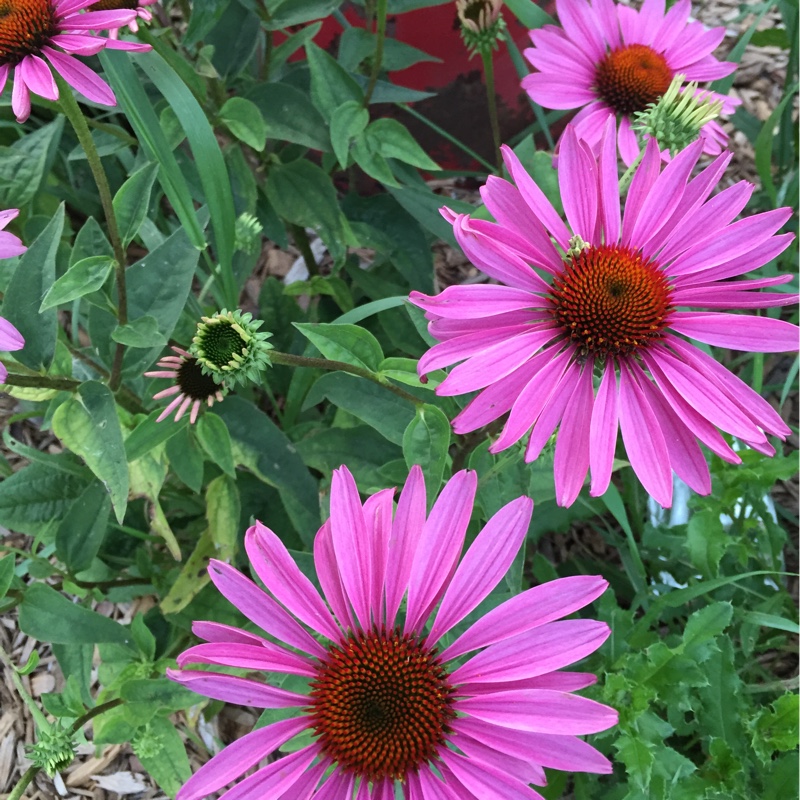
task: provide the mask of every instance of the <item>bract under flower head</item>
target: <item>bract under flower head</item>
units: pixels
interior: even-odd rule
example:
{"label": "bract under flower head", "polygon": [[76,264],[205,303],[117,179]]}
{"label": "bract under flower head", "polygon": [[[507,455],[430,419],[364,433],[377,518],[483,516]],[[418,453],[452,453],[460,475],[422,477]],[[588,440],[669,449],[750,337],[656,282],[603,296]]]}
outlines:
{"label": "bract under flower head", "polygon": [[[735,70],[735,63],[720,62],[711,55],[726,33],[723,27],[706,30],[700,22],[689,22],[691,0],[679,0],[665,13],[664,0],[645,0],[640,11],[605,0],[555,0],[560,27],[549,25],[529,33],[535,47],[525,50],[525,56],[538,71],[523,79],[522,85],[534,101],[548,108],[561,109],[581,109],[573,121],[577,135],[597,151],[606,120],[619,118],[618,141],[619,152],[626,166],[632,164],[639,153],[639,144],[631,125],[633,115],[644,110],[667,92],[675,75],[681,73],[692,81],[711,81],[728,75]],[[706,154],[718,155],[728,137],[716,121],[710,120],[703,125],[700,132]],[[740,101],[714,94],[709,96],[723,103],[722,112],[730,114]]]}
{"label": "bract under flower head", "polygon": [[[28,119],[31,109],[30,91],[55,102],[59,96],[50,66],[67,82],[90,101],[111,106],[116,104],[115,96],[108,85],[74,56],[94,55],[109,44],[109,40],[99,36],[93,32],[130,24],[136,17],[136,11],[126,9],[109,11],[83,11],[95,0],[4,0],[0,24],[0,94],[4,89],[9,75],[13,70],[12,108],[19,123]],[[142,49],[141,45],[116,41],[113,46],[119,49]]]}
{"label": "bract under flower head", "polygon": [[[220,592],[272,639],[215,622],[195,622],[193,630],[205,642],[182,653],[169,677],[207,697],[259,707],[295,709],[293,716],[247,734],[203,766],[178,792],[178,800],[199,800],[232,782],[299,733],[311,733],[313,742],[242,779],[221,798],[262,797],[352,799],[394,800],[398,789],[409,800],[508,798],[512,800],[543,800],[528,784],[544,785],[544,767],[573,771],[607,773],[612,769],[608,760],[577,736],[605,730],[617,722],[615,710],[571,693],[594,683],[594,675],[559,670],[595,651],[611,632],[604,623],[581,619],[557,621],[596,599],[608,585],[600,576],[569,577],[532,588],[495,607],[469,626],[461,625],[503,578],[526,535],[533,506],[531,499],[520,497],[496,512],[460,560],[476,490],[476,473],[462,471],[449,481],[427,515],[425,486],[420,467],[413,467],[394,511],[392,490],[380,491],[362,503],[352,476],[344,467],[333,472],[330,518],[317,533],[313,554],[323,596],[299,568],[277,535],[259,523],[246,532],[245,545],[251,565],[267,591],[225,563],[212,561],[208,572]],[[275,673],[309,681],[305,690],[290,691],[271,684]],[[251,677],[184,669],[193,664],[245,669]]]}
{"label": "bract under flower head", "polygon": [[144,373],[145,377],[160,378],[168,378],[174,381],[173,385],[155,394],[153,399],[175,396],[157,418],[157,422],[162,421],[175,411],[175,422],[179,421],[188,410],[190,410],[190,424],[195,422],[201,407],[204,403],[210,408],[216,401],[221,402],[227,390],[215,382],[211,376],[205,374],[197,359],[190,353],[173,345],[172,350],[178,355],[162,357],[156,364],[163,369]]}
{"label": "bract under flower head", "polygon": [[710,474],[698,440],[723,459],[736,463],[741,460],[716,429],[721,429],[761,452],[775,454],[765,434],[785,437],[790,429],[766,401],[716,360],[681,337],[716,346],[755,352],[783,352],[797,349],[798,328],[778,319],[719,311],[774,307],[796,302],[795,295],[752,291],[791,281],[791,275],[740,281],[731,280],[774,259],[793,240],[793,234],[774,235],[792,214],[786,207],[734,222],[754,188],[744,181],[710,197],[731,156],[722,155],[696,177],[689,178],[704,146],[698,140],[663,168],[655,140],[650,140],[634,177],[621,215],[613,120],[608,119],[598,162],[570,125],[564,133],[558,181],[568,224],[564,223],[512,151],[504,147],[504,160],[515,184],[490,176],[481,194],[496,224],[443,210],[462,249],[475,265],[503,285],[452,286],[433,298],[413,291],[409,300],[427,311],[430,333],[440,341],[418,362],[421,375],[462,361],[435,390],[440,395],[480,392],[452,422],[457,434],[476,430],[510,412],[504,429],[489,451],[499,452],[529,435],[525,460],[535,460],[558,427],[554,468],[558,503],[569,506],[575,500],[591,467],[591,495],[600,496],[609,486],[618,429],[632,467],[649,493],[664,507],[672,504],[672,470],[700,495],[711,492]]}
{"label": "bract under flower head", "polygon": [[270,363],[268,353],[272,347],[266,340],[273,334],[258,331],[263,321],[253,319],[251,313],[244,313],[239,310],[229,311],[223,310],[209,317],[203,317],[194,336],[191,351],[205,374],[211,376],[217,382],[231,388],[238,382],[257,381],[262,370]]}

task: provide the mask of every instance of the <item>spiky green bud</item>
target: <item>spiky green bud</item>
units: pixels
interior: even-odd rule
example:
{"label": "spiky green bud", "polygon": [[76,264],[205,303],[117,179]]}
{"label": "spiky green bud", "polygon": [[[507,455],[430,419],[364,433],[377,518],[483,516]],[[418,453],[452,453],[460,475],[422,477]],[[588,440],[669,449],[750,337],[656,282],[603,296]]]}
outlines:
{"label": "spiky green bud", "polygon": [[500,42],[506,39],[506,24],[500,12],[503,4],[503,0],[456,0],[456,5],[458,17],[461,24],[461,34],[465,44],[472,56],[476,53],[487,54],[498,48]]}
{"label": "spiky green bud", "polygon": [[49,723],[45,726],[37,726],[37,742],[28,748],[28,756],[34,764],[52,777],[58,772],[67,768],[73,761],[75,754],[75,744],[73,736],[60,722]]}
{"label": "spiky green bud", "polygon": [[723,101],[714,99],[709,92],[698,91],[698,83],[693,81],[682,87],[685,75],[680,74],[675,76],[667,91],[654,103],[650,103],[643,111],[635,113],[632,125],[633,129],[643,137],[650,136],[656,140],[661,150],[667,150],[673,158],[693,142],[697,140],[704,125],[719,116],[723,105]]}
{"label": "spiky green bud", "polygon": [[230,390],[238,382],[258,382],[260,372],[270,364],[268,352],[272,347],[266,340],[273,334],[257,330],[264,323],[253,319],[251,313],[244,313],[239,310],[229,311],[224,309],[209,317],[203,317],[197,328],[190,350],[205,375],[211,375],[217,383]]}

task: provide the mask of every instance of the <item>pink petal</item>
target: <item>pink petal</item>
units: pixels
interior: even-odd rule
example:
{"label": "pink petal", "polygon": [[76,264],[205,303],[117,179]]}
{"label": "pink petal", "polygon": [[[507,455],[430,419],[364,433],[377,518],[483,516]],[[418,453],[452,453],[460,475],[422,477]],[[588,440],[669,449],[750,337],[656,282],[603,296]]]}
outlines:
{"label": "pink petal", "polygon": [[452,775],[467,791],[472,792],[472,796],[484,800],[544,800],[541,795],[500,770],[489,766],[485,764],[479,765],[468,758],[461,756],[446,748],[441,748],[440,757]]}
{"label": "pink petal", "polygon": [[265,645],[269,643],[264,638],[236,627],[209,621],[193,621],[192,626],[192,632],[198,637],[208,642],[223,643],[227,642],[238,644]]}
{"label": "pink petal", "polygon": [[615,129],[615,121],[613,116],[609,116],[605,123],[600,149],[599,162],[598,166],[600,185],[599,189],[600,209],[605,244],[614,244],[619,241],[621,221],[619,183],[616,156]]}
{"label": "pink petal", "polygon": [[488,695],[470,698],[459,698],[454,705],[458,711],[488,722],[519,730],[550,734],[583,735],[600,732],[616,724],[618,720],[617,712],[607,706],[576,695],[548,690],[504,691]]}
{"label": "pink petal", "polygon": [[41,49],[57,71],[68,83],[89,100],[103,105],[112,106],[116,105],[116,99],[111,88],[90,69],[75,58],[57,51],[52,48],[45,46]]}
{"label": "pink petal", "polygon": [[[619,122],[618,134],[617,134],[620,157],[626,167],[630,167],[635,161],[639,155],[640,149],[638,141],[627,116],[622,116]],[[649,137],[647,144],[656,141]],[[630,197],[630,190],[627,196]]]}
{"label": "pink petal", "polygon": [[292,788],[310,766],[319,753],[319,745],[315,743],[307,747],[279,758],[238,783],[231,789],[221,796],[219,800],[249,800],[256,796],[261,800],[279,800],[288,790]]}
{"label": "pink petal", "polygon": [[570,39],[581,44],[582,48],[593,61],[597,61],[606,55],[606,45],[596,17],[586,0],[574,0],[570,2],[558,2],[558,19]]}
{"label": "pink petal", "polygon": [[593,241],[597,215],[597,193],[596,164],[586,153],[579,143],[572,126],[568,125],[563,135],[559,159],[559,184],[566,217],[572,231],[593,244],[600,244]]}
{"label": "pink petal", "polygon": [[16,75],[22,79],[31,91],[52,101],[58,100],[58,91],[50,69],[42,58],[32,54],[27,56],[17,65]]}
{"label": "pink petal", "polygon": [[414,465],[411,469],[407,480],[400,495],[388,545],[388,559],[391,569],[387,569],[385,587],[387,626],[392,627],[398,610],[407,589],[415,556],[426,520],[426,492],[422,470],[418,465]]}
{"label": "pink petal", "polygon": [[307,696],[288,691],[251,680],[230,675],[209,672],[176,670],[167,668],[167,677],[204,696],[231,703],[259,708],[277,708],[300,707],[308,705],[309,700]]}
{"label": "pink petal", "polygon": [[422,626],[447,587],[454,572],[462,549],[467,526],[471,517],[477,484],[477,477],[474,471],[463,470],[452,477],[441,491],[424,526],[416,549],[409,579],[406,621],[404,629],[406,633],[418,630]]}
{"label": "pink petal", "polygon": [[498,683],[535,677],[562,668],[583,658],[598,649],[611,633],[606,623],[589,620],[568,620],[549,623],[490,646],[473,657],[451,673],[451,681],[455,684],[463,684],[460,690],[465,694],[471,694],[470,688],[472,684]]}
{"label": "pink petal", "polygon": [[103,11],[91,11],[62,18],[61,27],[65,30],[101,30],[126,26],[135,20],[136,16],[135,10],[123,9]]}
{"label": "pink petal", "polygon": [[794,352],[798,346],[798,327],[782,320],[764,317],[716,312],[674,312],[670,318],[669,327],[679,333],[705,343],[730,349],[754,352]]}
{"label": "pink petal", "polygon": [[250,562],[260,579],[273,595],[291,614],[314,630],[333,641],[341,641],[341,631],[310,580],[302,573],[282,542],[270,529],[256,521],[255,525],[248,529],[245,535],[245,547]]}
{"label": "pink petal", "polygon": [[369,629],[371,624],[370,591],[372,579],[372,541],[368,535],[361,502],[354,479],[345,466],[333,472],[330,502],[330,521],[332,541],[344,589],[362,629]]}
{"label": "pink petal", "polygon": [[25,339],[16,328],[14,325],[4,318],[0,316],[0,350],[5,351],[15,351],[23,348],[25,344]]}
{"label": "pink petal", "polygon": [[530,308],[540,304],[537,296],[523,290],[497,285],[471,285],[467,286],[450,286],[437,296],[430,296],[414,291],[409,295],[410,302],[438,316],[446,318],[481,318],[498,314]]}
{"label": "pink petal", "polygon": [[612,472],[618,425],[618,395],[616,383],[615,362],[609,359],[606,363],[599,389],[592,410],[589,437],[589,447],[591,478],[590,495],[596,497],[604,494],[608,487]]}
{"label": "pink petal", "polygon": [[277,639],[304,652],[320,657],[325,657],[327,651],[311,636],[279,605],[268,595],[247,578],[229,565],[212,558],[209,563],[209,576],[219,591],[250,620]]}
{"label": "pink petal", "polygon": [[653,139],[649,139],[641,162],[637,168],[631,182],[625,204],[622,226],[622,244],[627,245],[632,244],[632,234],[639,216],[652,188],[659,176],[661,160],[657,144]]}
{"label": "pink petal", "polygon": [[572,83],[566,78],[559,80],[554,78],[552,73],[537,72],[525,76],[521,82],[521,86],[529,95],[533,101],[546,108],[555,109],[571,109],[579,107],[596,100],[596,92],[578,83]]}
{"label": "pink petal", "polygon": [[488,612],[477,621],[442,653],[441,658],[444,663],[467,652],[499,642],[567,615],[589,604],[603,593],[609,584],[600,576],[574,576],[555,580],[527,590],[515,596]]}
{"label": "pink petal", "polygon": [[389,541],[391,537],[393,508],[394,488],[386,488],[370,496],[364,504],[363,512],[368,532],[372,539],[373,549],[373,561],[370,606],[373,610],[374,619],[382,619],[385,578],[387,569]]}
{"label": "pink petal", "polygon": [[15,67],[14,80],[12,91],[12,108],[17,122],[22,123],[26,121],[30,115],[31,111],[31,102],[29,90],[23,78],[20,63]]}
{"label": "pink petal", "polygon": [[177,800],[198,800],[220,789],[241,775],[252,766],[268,756],[290,739],[309,726],[305,718],[299,717],[279,721],[254,731],[236,740],[205,764],[189,779],[178,792]]}
{"label": "pink petal", "polygon": [[356,629],[355,621],[343,588],[341,577],[333,546],[330,530],[330,519],[319,530],[314,542],[314,557],[315,567],[322,591],[338,621],[344,627],[349,626],[351,630]]}
{"label": "pink petal", "polygon": [[576,500],[581,490],[589,467],[590,429],[593,405],[593,362],[587,361],[564,412],[555,450],[554,467],[556,498],[559,506],[568,507]]}
{"label": "pink petal", "polygon": [[75,55],[88,56],[96,54],[106,46],[106,40],[100,37],[91,35],[75,33],[61,33],[50,38],[50,41],[70,54]]}
{"label": "pink petal", "polygon": [[178,655],[177,665],[182,668],[189,664],[209,664],[227,666],[259,671],[301,675],[314,678],[317,674],[317,668],[310,660],[269,643],[262,645],[224,643],[199,644],[189,648]]}
{"label": "pink petal", "polygon": [[527,533],[533,508],[533,501],[526,497],[520,497],[506,505],[493,515],[479,534],[461,561],[445,594],[427,640],[429,646],[433,645],[448,631],[459,622],[487,596],[507,572]]}
{"label": "pink petal", "polygon": [[619,409],[620,429],[628,458],[634,471],[648,493],[665,508],[672,505],[672,481],[668,451],[660,426],[641,388],[625,364],[620,372],[620,404]]}

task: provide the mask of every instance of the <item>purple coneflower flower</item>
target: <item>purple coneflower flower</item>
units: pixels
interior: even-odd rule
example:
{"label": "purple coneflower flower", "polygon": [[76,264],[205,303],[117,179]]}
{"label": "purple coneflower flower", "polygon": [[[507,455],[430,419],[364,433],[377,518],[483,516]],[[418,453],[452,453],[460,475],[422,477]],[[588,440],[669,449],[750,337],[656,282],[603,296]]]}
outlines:
{"label": "purple coneflower flower", "polygon": [[5,0],[0,22],[0,94],[4,88],[9,75],[13,70],[12,108],[19,123],[28,119],[31,109],[30,91],[54,102],[59,98],[58,89],[52,75],[50,65],[73,87],[90,101],[112,106],[117,103],[110,87],[94,72],[73,56],[94,55],[108,45],[119,49],[141,49],[141,44],[116,42],[94,35],[94,31],[129,25],[137,17],[134,10],[93,11],[81,12],[96,0]]}
{"label": "purple coneflower flower", "polygon": [[[20,255],[28,249],[17,236],[3,230],[11,220],[17,217],[19,213],[19,209],[11,209],[0,212],[0,258],[10,258]],[[0,351],[13,351],[21,349],[25,343],[23,336],[8,320],[0,317]],[[0,362],[0,383],[4,382],[7,375],[7,369]]]}
{"label": "purple coneflower flower", "polygon": [[[640,11],[605,0],[555,0],[560,27],[551,25],[529,32],[534,46],[524,52],[528,60],[538,71],[523,79],[522,86],[536,103],[551,109],[581,109],[573,121],[577,135],[595,149],[599,144],[607,119],[619,116],[618,145],[620,154],[626,165],[632,164],[639,152],[639,144],[631,126],[631,116],[657,101],[667,90],[676,74],[683,73],[689,81],[705,82],[728,76],[736,68],[734,63],[720,62],[711,55],[726,34],[723,27],[706,30],[702,23],[688,21],[691,10],[691,0],[679,0],[665,13],[665,0],[645,0]],[[718,155],[727,141],[727,135],[715,119],[704,124],[701,133],[707,155]],[[711,93],[709,97],[723,101],[722,113],[729,115],[740,102],[729,97]]]}
{"label": "purple coneflower flower", "polygon": [[686,341],[684,336],[709,345],[754,352],[783,352],[797,349],[798,327],[777,319],[716,310],[777,307],[797,301],[794,295],[752,291],[790,281],[791,276],[730,281],[773,260],[794,238],[792,234],[773,235],[792,215],[788,207],[734,221],[755,188],[745,180],[710,197],[731,156],[720,156],[695,178],[689,178],[703,145],[697,140],[663,168],[655,140],[650,140],[634,177],[621,216],[613,121],[608,119],[599,163],[569,125],[563,139],[558,179],[568,224],[564,223],[511,150],[504,146],[505,163],[516,185],[490,176],[481,194],[496,224],[444,211],[465,254],[484,272],[504,285],[452,286],[433,298],[413,291],[409,300],[427,311],[430,333],[440,341],[419,362],[420,375],[462,361],[436,389],[438,395],[457,395],[482,390],[452,422],[457,434],[479,429],[510,411],[504,430],[489,450],[495,454],[530,434],[524,459],[535,460],[560,423],[554,465],[557,501],[568,506],[575,500],[591,467],[591,495],[602,495],[608,488],[619,426],[629,462],[648,492],[664,507],[672,503],[672,469],[698,494],[711,492],[709,469],[697,439],[726,461],[741,462],[717,428],[762,452],[775,454],[765,435],[785,436],[790,430],[769,403],[705,352]]}
{"label": "purple coneflower flower", "polygon": [[[223,795],[224,800],[311,800],[394,800],[398,784],[408,800],[542,800],[529,783],[544,785],[543,767],[601,773],[612,770],[608,760],[577,736],[605,730],[617,722],[615,710],[571,693],[595,682],[593,674],[557,671],[596,650],[610,633],[605,623],[581,619],[556,621],[595,600],[608,585],[601,577],[579,576],[560,579],[522,592],[458,631],[453,630],[485,599],[506,573],[528,530],[533,501],[522,496],[493,515],[459,563],[476,491],[476,473],[461,471],[448,482],[427,516],[423,476],[414,466],[393,515],[393,490],[380,491],[362,504],[352,475],[343,467],[333,473],[330,517],[317,534],[313,555],[324,600],[273,532],[259,523],[247,531],[245,544],[250,563],[267,591],[225,563],[211,560],[209,574],[221,593],[274,640],[216,622],[195,622],[193,631],[207,641],[180,654],[179,667],[198,664],[241,668],[261,676],[246,677],[203,671],[169,671],[169,677],[210,698],[262,708],[294,708],[295,715],[247,734],[203,766],[178,793],[179,800],[196,800],[231,783],[298,734],[311,731],[314,742],[257,770]],[[273,686],[275,674],[306,678],[309,688],[297,692]]]}
{"label": "purple coneflower flower", "polygon": [[157,418],[157,422],[164,420],[177,408],[174,419],[178,422],[190,407],[190,424],[196,421],[200,408],[204,402],[210,408],[215,401],[221,402],[225,393],[224,388],[216,383],[210,375],[204,374],[201,366],[193,355],[178,347],[170,347],[177,355],[164,357],[156,363],[163,370],[144,372],[145,377],[160,378],[171,378],[175,384],[155,394],[153,399],[175,396]]}
{"label": "purple coneflower flower", "polygon": [[[89,7],[94,11],[121,10],[132,10],[136,13],[134,19],[128,24],[128,28],[134,33],[138,32],[139,26],[137,18],[148,23],[152,20],[152,13],[145,7],[154,4],[157,0],[98,0]],[[119,28],[110,28],[108,34],[111,39],[118,39],[119,35]],[[149,49],[149,46],[140,46],[143,48]]]}

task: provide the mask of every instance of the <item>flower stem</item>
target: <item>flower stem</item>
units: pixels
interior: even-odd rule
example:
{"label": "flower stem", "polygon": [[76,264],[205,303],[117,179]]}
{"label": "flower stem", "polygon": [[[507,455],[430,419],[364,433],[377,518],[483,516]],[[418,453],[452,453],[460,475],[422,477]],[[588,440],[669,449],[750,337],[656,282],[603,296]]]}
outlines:
{"label": "flower stem", "polygon": [[76,391],[82,382],[68,377],[36,376],[21,375],[9,373],[4,381],[3,385],[8,386],[14,386],[28,388],[38,388],[51,389],[59,391]]}
{"label": "flower stem", "polygon": [[495,88],[493,61],[493,50],[487,47],[481,50],[486,87],[488,107],[495,152],[495,161],[497,165],[498,174],[502,176],[503,163],[500,148],[501,143],[499,125],[497,106],[497,98]]}
{"label": "flower stem", "polygon": [[626,194],[636,170],[641,162],[644,154],[644,149],[640,148],[638,155],[627,169],[620,179],[619,184],[620,197]]}
{"label": "flower stem", "polygon": [[377,17],[376,36],[376,47],[372,63],[369,81],[364,98],[364,107],[368,106],[375,88],[382,63],[387,20],[387,14],[388,0],[377,0],[377,6],[376,13]]}
{"label": "flower stem", "polygon": [[[127,296],[125,272],[126,258],[118,228],[109,183],[98,152],[93,140],[86,120],[74,96],[71,88],[59,74],[54,71],[54,77],[58,86],[61,109],[70,122],[83,149],[97,186],[101,202],[106,219],[107,229],[114,253],[116,281],[118,296],[118,321],[120,326],[127,325]],[[112,367],[109,386],[113,392],[119,388],[124,350],[124,345],[117,344]]]}
{"label": "flower stem", "polygon": [[29,784],[32,782],[39,770],[38,766],[31,765],[23,775],[7,798],[7,800],[20,800]]}
{"label": "flower stem", "polygon": [[420,405],[424,402],[373,372],[347,363],[323,358],[317,358],[295,355],[274,350],[270,350],[268,355],[271,362],[288,366],[303,367],[346,372],[369,380],[390,391],[415,405]]}

